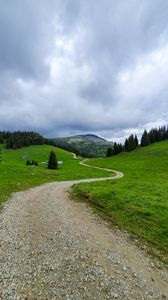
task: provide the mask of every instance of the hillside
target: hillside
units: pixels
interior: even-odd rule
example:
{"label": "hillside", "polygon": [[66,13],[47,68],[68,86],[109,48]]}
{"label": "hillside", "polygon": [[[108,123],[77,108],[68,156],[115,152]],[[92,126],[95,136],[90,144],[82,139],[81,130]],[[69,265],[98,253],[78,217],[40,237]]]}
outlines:
{"label": "hillside", "polygon": [[56,145],[56,146],[61,147],[68,150],[73,151],[80,155],[84,157],[104,157],[106,156],[107,148],[113,146],[113,142],[108,141],[104,139],[93,134],[87,134],[85,135],[79,135],[68,137],[60,138],[56,138],[52,139]]}
{"label": "hillside", "polygon": [[[13,192],[26,189],[35,186],[43,184],[47,182],[66,180],[80,179],[84,178],[103,177],[107,176],[106,172],[98,170],[87,169],[79,165],[80,159],[73,159],[72,154],[64,150],[54,147],[46,145],[42,145],[25,147],[15,150],[5,149],[4,145],[0,145],[0,147],[2,150],[2,160],[0,163],[0,203],[7,199],[11,194]],[[59,170],[48,170],[46,167],[46,163],[48,159],[51,150],[55,151],[57,156],[58,161],[63,161],[63,164],[59,165]],[[34,160],[38,162],[38,166],[26,166],[26,160]]]}
{"label": "hillside", "polygon": [[148,243],[149,247],[151,253],[162,258],[163,260],[168,262],[168,176],[168,141],[155,143],[147,147],[141,148],[129,153],[123,153],[112,158],[100,159],[92,159],[87,162],[92,165],[115,169],[122,171],[125,175],[120,181],[93,183],[92,185],[86,184],[81,184],[74,187],[73,192],[80,199],[87,200],[94,208],[98,212],[108,219],[111,223],[127,230],[137,236],[141,240]]}
{"label": "hillside", "polygon": [[[1,299],[7,300],[12,299],[58,299],[62,300],[69,299],[95,299],[99,300],[112,299],[166,299],[168,292],[167,277],[168,273],[165,268],[157,268],[155,263],[148,257],[144,251],[128,238],[128,234],[118,230],[110,230],[109,225],[93,215],[86,205],[72,201],[67,192],[73,184],[80,181],[69,181],[55,182],[47,184],[15,194],[6,204],[1,216],[0,236],[1,252],[0,259],[1,281]],[[116,176],[111,178],[111,182],[115,179],[121,179],[122,173],[115,171]],[[83,183],[98,180],[99,179],[82,179]],[[86,170],[91,169],[85,166]]]}

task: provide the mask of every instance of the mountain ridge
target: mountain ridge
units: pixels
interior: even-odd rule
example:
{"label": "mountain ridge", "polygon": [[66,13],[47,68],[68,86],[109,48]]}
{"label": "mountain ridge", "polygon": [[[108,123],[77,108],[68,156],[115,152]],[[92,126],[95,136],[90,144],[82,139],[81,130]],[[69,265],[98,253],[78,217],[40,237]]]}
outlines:
{"label": "mountain ridge", "polygon": [[67,137],[57,138],[53,138],[52,140],[56,146],[67,150],[75,153],[84,157],[105,157],[108,148],[113,146],[114,143],[105,139],[94,134],[81,134]]}

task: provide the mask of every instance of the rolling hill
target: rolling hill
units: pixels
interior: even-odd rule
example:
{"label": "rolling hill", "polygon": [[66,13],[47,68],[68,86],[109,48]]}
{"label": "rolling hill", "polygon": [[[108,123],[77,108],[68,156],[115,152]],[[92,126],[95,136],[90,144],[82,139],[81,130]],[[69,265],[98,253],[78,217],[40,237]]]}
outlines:
{"label": "rolling hill", "polygon": [[109,220],[111,224],[116,225],[127,230],[136,236],[141,240],[148,243],[150,252],[159,257],[168,263],[168,141],[162,141],[143,148],[140,147],[134,151],[127,153],[124,152],[114,157],[102,159],[90,159],[87,163],[95,166],[114,169],[118,170],[124,173],[124,177],[117,181],[102,182],[90,184],[80,184],[73,187],[73,192],[76,197],[91,204],[95,210]]}
{"label": "rolling hill", "polygon": [[107,148],[113,146],[113,142],[108,141],[104,139],[93,134],[87,134],[85,135],[79,135],[61,138],[56,138],[52,139],[52,140],[58,148],[59,147],[63,148],[76,153],[84,157],[104,157],[106,156]]}
{"label": "rolling hill", "polygon": [[[79,163],[81,159],[73,159],[72,153],[66,151],[52,146],[46,145],[37,145],[25,147],[15,150],[9,149],[5,149],[5,145],[0,144],[0,148],[2,149],[2,160],[0,163],[0,204],[4,201],[11,196],[11,193],[22,190],[49,182],[79,179],[87,178],[102,177],[106,177],[109,175],[104,171],[87,168],[82,167]],[[59,166],[58,170],[47,170],[47,161],[51,150],[55,151],[57,156],[58,161],[62,161],[64,163]],[[26,160],[34,160],[38,162],[38,166],[26,166]]]}

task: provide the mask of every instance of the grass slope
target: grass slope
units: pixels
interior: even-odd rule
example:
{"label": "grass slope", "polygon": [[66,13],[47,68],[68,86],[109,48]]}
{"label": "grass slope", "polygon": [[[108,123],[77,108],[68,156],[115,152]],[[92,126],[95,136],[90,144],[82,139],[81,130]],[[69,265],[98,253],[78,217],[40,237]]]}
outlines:
{"label": "grass slope", "polygon": [[[22,190],[48,182],[57,181],[79,179],[85,178],[102,177],[106,177],[107,173],[105,172],[88,168],[88,169],[83,167],[79,165],[79,160],[73,159],[72,154],[68,152],[61,149],[46,145],[38,146],[33,146],[22,148],[18,150],[10,150],[4,149],[4,145],[0,145],[2,149],[2,162],[0,162],[0,204],[9,197],[10,197],[12,192]],[[51,150],[55,151],[57,155],[57,160],[65,162],[61,165],[60,165],[58,170],[48,170],[46,167],[46,162],[48,159],[49,154]],[[38,161],[39,165],[38,167],[32,166],[26,166],[26,159],[34,160],[33,159]]]}
{"label": "grass slope", "polygon": [[90,184],[81,184],[73,187],[73,193],[79,198],[89,202],[94,206],[97,211],[107,217],[114,224],[129,231],[150,244],[150,251],[157,256],[161,256],[166,261],[168,257],[168,141],[160,142],[144,148],[140,148],[132,152],[119,155],[112,158],[100,159],[92,159],[88,162],[92,165],[115,169],[124,172],[125,176],[121,180],[106,182],[101,182]]}

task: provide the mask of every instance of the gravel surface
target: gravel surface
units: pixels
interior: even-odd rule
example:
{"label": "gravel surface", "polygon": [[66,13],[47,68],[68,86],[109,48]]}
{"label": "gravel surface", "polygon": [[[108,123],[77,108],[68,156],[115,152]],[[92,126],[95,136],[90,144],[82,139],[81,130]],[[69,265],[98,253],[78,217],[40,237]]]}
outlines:
{"label": "gravel surface", "polygon": [[[142,249],[138,248],[126,233],[109,229],[107,225],[93,214],[85,204],[77,203],[69,199],[68,190],[74,183],[83,181],[76,181],[52,183],[14,194],[13,198],[4,206],[0,222],[0,299],[8,300],[39,299],[78,300],[85,299],[89,300],[106,299],[168,299],[168,272],[163,269],[158,269]],[[121,177],[122,172],[115,175]]]}

